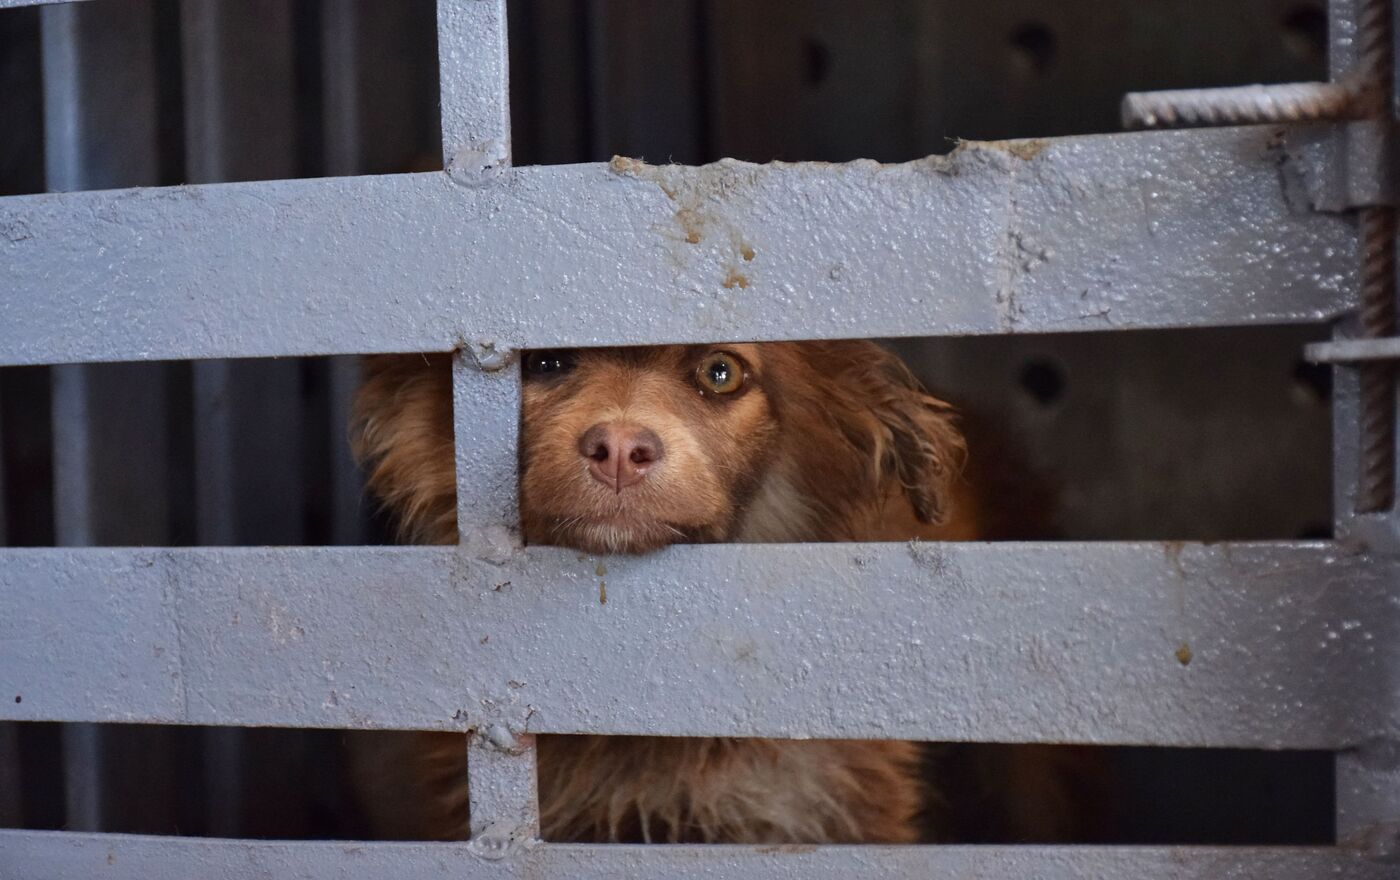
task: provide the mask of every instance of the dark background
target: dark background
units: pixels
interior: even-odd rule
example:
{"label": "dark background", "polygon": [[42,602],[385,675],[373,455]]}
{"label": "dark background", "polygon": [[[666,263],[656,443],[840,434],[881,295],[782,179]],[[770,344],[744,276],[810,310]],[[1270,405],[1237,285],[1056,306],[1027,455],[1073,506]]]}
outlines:
{"label": "dark background", "polygon": [[[844,0],[520,0],[510,3],[513,149],[516,164],[600,161],[617,154],[661,161],[912,159],[970,140],[1115,131],[1123,91],[1324,78],[1326,14],[1321,3],[1266,0],[986,0]],[[434,170],[440,167],[434,3],[421,0],[100,0],[65,10],[0,10],[0,195],[119,186]],[[1295,327],[903,341],[894,344],[929,385],[993,424],[1045,489],[1043,514],[1016,535],[1057,539],[1281,539],[1330,535],[1329,375],[1300,362],[1301,345],[1327,328]],[[357,368],[353,358],[0,369],[0,544],[352,544],[387,541],[386,526],[363,495],[345,441],[347,402]],[[289,837],[363,834],[344,791],[338,732],[240,731],[102,726],[94,761],[78,759],[72,729],[50,724],[0,725],[0,826],[84,827],[74,803],[96,804],[101,830]],[[1331,755],[1124,748],[1105,753],[1114,775],[1101,793],[1110,821],[1093,839],[1129,842],[1330,842],[1333,836]],[[68,114],[84,127],[76,140],[60,129]],[[60,47],[77,47],[77,63],[62,61]]]}

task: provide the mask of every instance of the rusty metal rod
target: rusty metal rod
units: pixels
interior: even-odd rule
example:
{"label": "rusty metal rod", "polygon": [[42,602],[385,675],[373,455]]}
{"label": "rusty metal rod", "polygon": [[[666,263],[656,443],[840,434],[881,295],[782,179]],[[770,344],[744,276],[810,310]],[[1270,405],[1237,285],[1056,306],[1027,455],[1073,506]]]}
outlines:
{"label": "rusty metal rod", "polygon": [[1370,90],[1351,83],[1308,82],[1284,84],[1129,93],[1123,98],[1121,110],[1124,128],[1145,129],[1316,121],[1363,116],[1365,103],[1362,99]]}
{"label": "rusty metal rod", "polygon": [[[1395,396],[1395,363],[1388,362],[1362,364],[1359,371],[1360,453],[1355,509],[1359,514],[1389,511],[1394,506],[1396,417]],[[1396,335],[1396,209],[1389,206],[1363,208],[1359,215],[1362,256],[1361,305],[1359,315],[1362,337],[1373,340]],[[1364,0],[1359,11],[1360,73],[1366,88],[1359,93],[1359,104],[1368,117],[1389,117],[1393,90],[1392,0]]]}

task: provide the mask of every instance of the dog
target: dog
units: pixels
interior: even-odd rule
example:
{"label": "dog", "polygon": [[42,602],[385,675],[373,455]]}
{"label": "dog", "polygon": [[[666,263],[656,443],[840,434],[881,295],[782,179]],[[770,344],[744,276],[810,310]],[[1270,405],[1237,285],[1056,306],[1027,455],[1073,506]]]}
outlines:
{"label": "dog", "polygon": [[[597,554],[651,552],[673,543],[940,540],[978,538],[978,500],[961,475],[968,450],[951,406],[925,390],[900,360],[871,341],[816,341],[533,351],[523,355],[519,493],[521,534],[529,545],[562,545]],[[543,839],[574,842],[907,843],[921,839],[920,814],[927,801],[919,745],[904,742],[575,736],[538,737],[538,786]],[[405,355],[372,358],[356,401],[355,446],[373,492],[394,512],[407,539],[443,545],[457,541],[450,356]],[[354,750],[359,783],[375,832],[382,837],[450,840],[468,837],[465,739],[458,734],[367,735],[378,742]],[[1048,781],[1044,762],[1033,760],[1016,772]]]}

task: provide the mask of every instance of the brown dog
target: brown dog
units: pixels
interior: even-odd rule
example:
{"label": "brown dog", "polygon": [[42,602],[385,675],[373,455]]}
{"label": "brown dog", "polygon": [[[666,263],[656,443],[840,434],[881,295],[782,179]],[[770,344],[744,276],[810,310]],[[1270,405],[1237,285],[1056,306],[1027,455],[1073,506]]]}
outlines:
{"label": "brown dog", "polygon": [[[520,492],[522,530],[527,543],[571,546],[592,553],[643,553],[676,542],[968,539],[976,535],[971,499],[958,479],[965,448],[948,405],[926,393],[899,360],[870,342],[805,342],[531,352],[524,359]],[[896,742],[548,736],[539,739],[539,790],[543,837],[557,841],[691,841],[793,843],[914,841],[921,802],[917,745]],[[447,356],[374,358],[358,400],[357,452],[368,463],[370,488],[396,512],[407,534],[418,542],[453,543],[456,539],[450,372]],[[468,836],[464,741],[459,734],[417,734],[358,751],[362,788],[379,833],[394,837],[460,839]]]}

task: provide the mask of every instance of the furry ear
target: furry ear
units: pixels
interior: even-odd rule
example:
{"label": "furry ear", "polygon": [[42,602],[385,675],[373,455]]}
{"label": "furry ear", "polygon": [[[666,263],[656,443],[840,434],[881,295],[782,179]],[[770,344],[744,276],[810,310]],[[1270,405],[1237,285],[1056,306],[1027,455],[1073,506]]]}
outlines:
{"label": "furry ear", "polygon": [[966,455],[966,445],[949,404],[929,394],[900,359],[873,342],[816,343],[810,363],[832,398],[831,414],[850,443],[868,457],[871,474],[882,498],[897,488],[902,489],[920,521],[940,525],[947,517],[953,481],[960,475]]}
{"label": "furry ear", "polygon": [[365,360],[365,378],[355,398],[352,446],[356,457],[366,469],[368,488],[394,513],[403,536],[417,543],[454,543],[456,532],[456,495],[452,424],[451,362],[449,354],[375,356]]}

